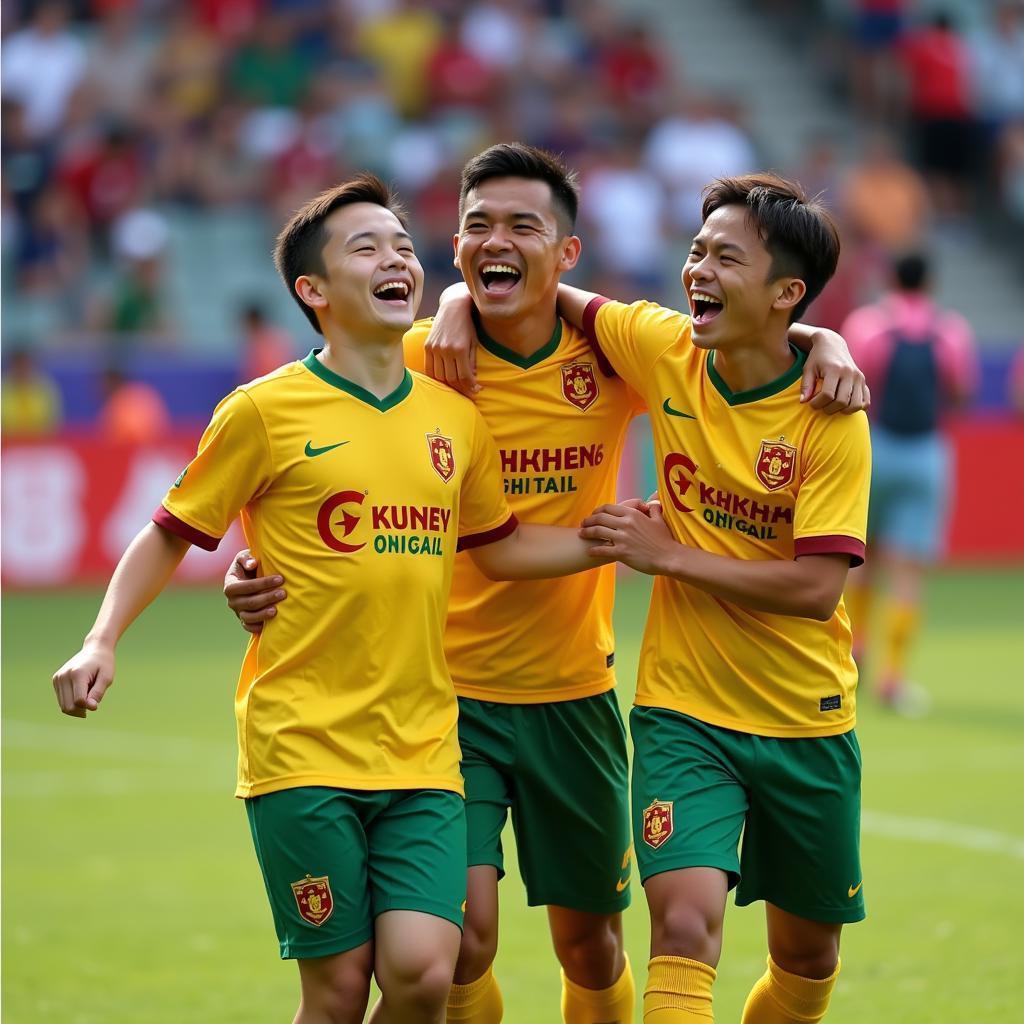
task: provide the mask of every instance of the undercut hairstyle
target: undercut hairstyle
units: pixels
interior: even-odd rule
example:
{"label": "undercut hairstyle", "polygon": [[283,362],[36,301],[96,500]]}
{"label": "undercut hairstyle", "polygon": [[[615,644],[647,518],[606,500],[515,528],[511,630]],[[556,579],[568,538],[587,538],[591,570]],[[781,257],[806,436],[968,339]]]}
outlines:
{"label": "undercut hairstyle", "polygon": [[579,186],[576,172],[568,168],[557,155],[541,149],[518,142],[496,144],[471,159],[465,166],[462,173],[459,203],[459,217],[461,225],[469,192],[490,179],[512,177],[545,182],[551,190],[554,211],[564,235],[573,235],[579,204]]}
{"label": "undercut hairstyle", "polygon": [[406,212],[395,193],[382,181],[370,173],[363,173],[318,195],[295,212],[277,237],[273,253],[275,266],[291,295],[317,333],[323,333],[315,311],[302,300],[295,289],[295,283],[299,277],[310,274],[327,274],[322,252],[330,237],[324,224],[331,214],[343,207],[357,203],[368,203],[381,206],[394,214],[404,228],[408,229]]}
{"label": "undercut hairstyle", "polygon": [[768,281],[784,277],[797,277],[805,283],[806,291],[800,302],[792,309],[789,322],[797,321],[823,289],[836,270],[840,249],[839,235],[835,222],[819,198],[809,198],[799,185],[770,173],[754,174],[718,179],[705,188],[702,212],[703,221],[720,208],[733,205],[743,206],[771,257]]}

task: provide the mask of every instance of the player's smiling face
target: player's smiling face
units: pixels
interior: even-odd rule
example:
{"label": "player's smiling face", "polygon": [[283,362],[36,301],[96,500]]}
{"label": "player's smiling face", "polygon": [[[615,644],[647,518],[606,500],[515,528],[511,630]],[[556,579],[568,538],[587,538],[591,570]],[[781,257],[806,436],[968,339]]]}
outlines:
{"label": "player's smiling face", "polygon": [[396,333],[399,337],[412,325],[422,296],[423,271],[414,251],[412,240],[396,216],[384,207],[371,203],[354,203],[335,210],[324,222],[329,238],[322,251],[325,273],[307,275],[317,294],[309,304],[320,310],[321,319],[333,320],[354,336]]}
{"label": "player's smiling face", "polygon": [[736,345],[754,344],[773,333],[779,321],[787,322],[794,288],[802,297],[803,283],[789,276],[770,280],[772,258],[744,206],[728,205],[715,210],[707,219],[694,239],[682,272],[682,282],[692,316],[694,344],[702,348],[727,348]]}
{"label": "player's smiling face", "polygon": [[477,308],[484,319],[518,318],[545,304],[555,304],[559,275],[572,268],[578,259],[580,244],[556,210],[550,187],[545,181],[510,177],[488,179],[467,194],[459,234],[454,237],[455,264],[461,271]]}

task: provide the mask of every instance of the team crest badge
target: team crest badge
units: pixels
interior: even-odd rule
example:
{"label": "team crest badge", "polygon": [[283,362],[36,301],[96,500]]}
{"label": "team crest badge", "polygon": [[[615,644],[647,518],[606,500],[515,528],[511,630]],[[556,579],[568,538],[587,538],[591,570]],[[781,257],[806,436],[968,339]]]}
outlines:
{"label": "team crest badge", "polygon": [[760,482],[769,490],[774,491],[790,483],[794,477],[797,453],[796,447],[780,442],[763,440],[755,464],[755,473]]}
{"label": "team crest badge", "polygon": [[561,366],[561,373],[562,393],[566,400],[583,412],[591,406],[598,396],[599,390],[592,363],[586,362],[575,362]]}
{"label": "team crest badge", "polygon": [[453,451],[452,440],[437,432],[426,435],[432,464],[434,469],[447,484],[455,473],[455,464]]}
{"label": "team crest badge", "polygon": [[673,833],[673,801],[668,802],[655,800],[651,805],[644,809],[642,834],[645,843],[653,849],[657,849],[667,841]]}
{"label": "team crest badge", "polygon": [[334,905],[328,876],[314,878],[307,874],[304,880],[291,883],[300,916],[306,921],[318,927],[324,923],[333,913]]}

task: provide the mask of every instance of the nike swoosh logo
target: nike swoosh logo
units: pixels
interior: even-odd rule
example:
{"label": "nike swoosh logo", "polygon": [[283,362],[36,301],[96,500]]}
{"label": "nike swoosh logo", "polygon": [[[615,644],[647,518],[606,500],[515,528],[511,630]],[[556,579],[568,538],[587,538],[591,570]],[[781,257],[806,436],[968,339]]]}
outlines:
{"label": "nike swoosh logo", "polygon": [[630,878],[627,877],[624,881],[621,879],[617,880],[616,885],[616,891],[619,893],[623,892],[630,884]]}
{"label": "nike swoosh logo", "polygon": [[849,887],[848,891],[848,895],[851,899],[855,897],[860,890],[863,884],[863,880],[854,887],[854,886]]}
{"label": "nike swoosh logo", "polygon": [[307,457],[315,457],[324,454],[350,442],[346,441],[318,448],[314,448],[311,441],[307,441],[304,452]]}
{"label": "nike swoosh logo", "polygon": [[670,399],[666,398],[663,404],[663,411],[668,415],[695,420],[698,418],[693,415],[673,409],[670,405]]}

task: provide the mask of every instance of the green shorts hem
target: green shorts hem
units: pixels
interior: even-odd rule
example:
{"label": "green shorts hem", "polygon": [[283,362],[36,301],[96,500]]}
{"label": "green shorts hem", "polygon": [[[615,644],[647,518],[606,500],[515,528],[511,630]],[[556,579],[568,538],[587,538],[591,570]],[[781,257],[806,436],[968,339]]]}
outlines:
{"label": "green shorts hem", "polygon": [[734,863],[727,863],[717,854],[709,854],[705,855],[686,852],[681,854],[670,861],[664,860],[659,860],[656,867],[646,871],[640,870],[641,883],[645,884],[650,878],[658,874],[681,869],[704,867],[720,870],[727,874],[729,891],[733,889],[738,885],[741,876],[737,870]]}
{"label": "green shorts hem", "polygon": [[555,906],[586,913],[599,914],[612,914],[624,912],[631,904],[631,895],[628,887],[623,893],[613,899],[603,900],[591,900],[581,899],[571,896],[567,898],[560,898],[554,894],[549,894],[527,893],[527,905],[531,907],[540,906]]}
{"label": "green shorts hem", "polygon": [[394,911],[406,911],[423,913],[450,921],[462,930],[464,914],[459,910],[452,910],[451,907],[441,901],[415,899],[406,897],[396,897],[392,898],[377,898],[374,909],[374,915],[375,919],[383,913]]}
{"label": "green shorts hem", "polygon": [[342,936],[337,936],[317,942],[299,942],[291,941],[280,944],[280,956],[281,960],[318,958],[345,953],[360,946],[374,938],[372,929],[362,928]]}
{"label": "green shorts hem", "polygon": [[866,910],[863,903],[845,908],[831,907],[819,907],[809,908],[784,900],[777,900],[766,894],[746,895],[741,899],[738,893],[735,900],[736,906],[748,906],[757,902],[768,902],[786,912],[803,919],[829,924],[838,924],[857,923],[866,919]]}

